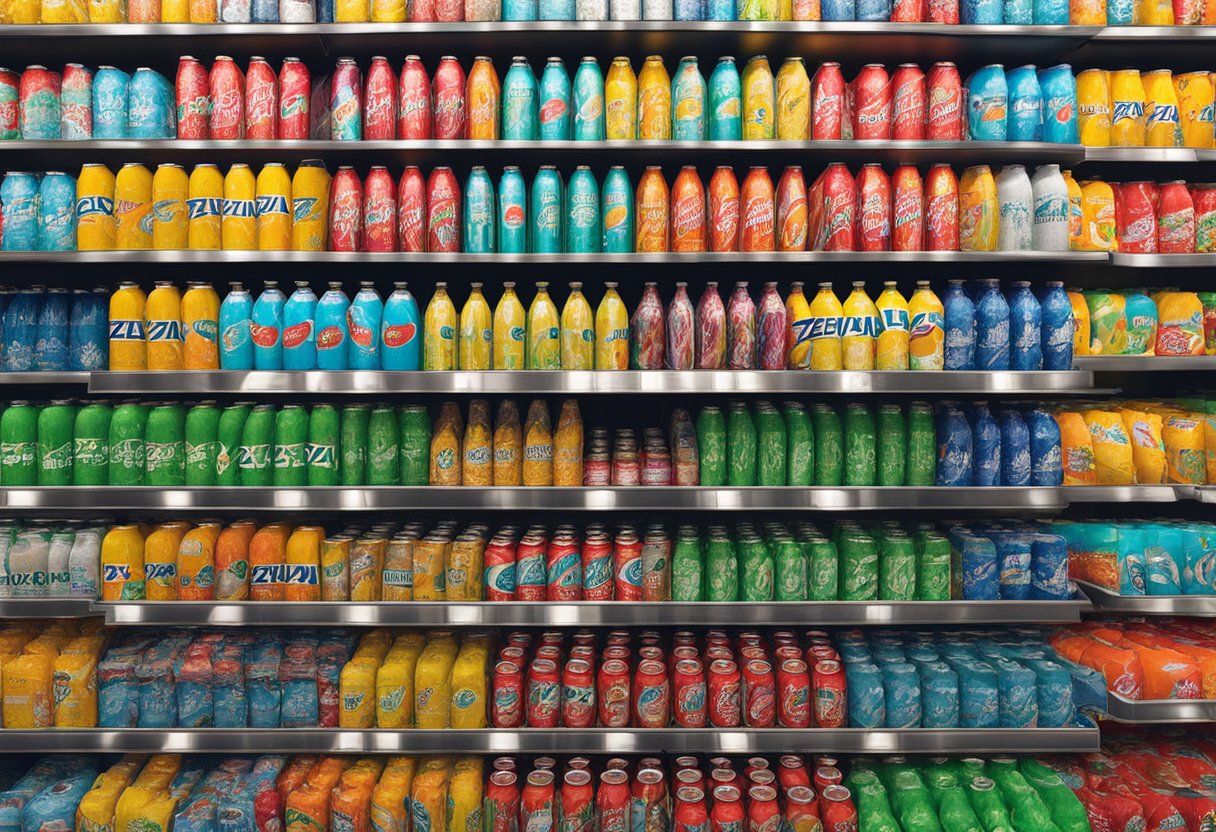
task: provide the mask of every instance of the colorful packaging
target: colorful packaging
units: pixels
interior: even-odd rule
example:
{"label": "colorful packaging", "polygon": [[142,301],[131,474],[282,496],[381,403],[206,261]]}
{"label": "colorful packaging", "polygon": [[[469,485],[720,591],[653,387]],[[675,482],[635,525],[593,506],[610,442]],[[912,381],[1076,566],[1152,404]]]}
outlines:
{"label": "colorful packaging", "polygon": [[1195,292],[1163,292],[1156,297],[1160,322],[1156,338],[1156,355],[1205,355],[1205,313],[1202,301]]}
{"label": "colorful packaging", "polygon": [[1127,331],[1126,298],[1120,294],[1105,292],[1085,292],[1084,297],[1089,310],[1090,333],[1091,331],[1089,355],[1123,355],[1127,347]]}

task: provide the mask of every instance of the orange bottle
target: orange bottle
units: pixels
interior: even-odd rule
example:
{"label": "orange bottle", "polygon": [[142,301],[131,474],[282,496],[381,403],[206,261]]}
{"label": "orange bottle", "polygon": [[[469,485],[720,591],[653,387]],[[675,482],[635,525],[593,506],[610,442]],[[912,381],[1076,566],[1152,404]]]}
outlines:
{"label": "orange bottle", "polygon": [[472,140],[497,140],[499,136],[499,121],[501,92],[498,78],[490,58],[481,56],[475,58],[474,64],[468,75],[466,97],[468,116],[466,124],[466,138]]}
{"label": "orange bottle", "polygon": [[292,530],[291,524],[274,523],[263,527],[255,533],[250,542],[249,551],[250,573],[250,599],[254,601],[283,601],[285,596],[285,571],[287,543]]}
{"label": "orange bottle", "polygon": [[215,601],[241,601],[250,597],[250,574],[249,551],[251,542],[257,530],[256,524],[248,519],[232,523],[222,531],[217,540],[215,550]]}
{"label": "orange bottle", "polygon": [[705,189],[696,171],[695,166],[686,166],[681,169],[672,187],[671,194],[670,228],[671,248],[672,252],[705,252],[707,247]]}
{"label": "orange bottle", "polygon": [[187,521],[171,521],[158,525],[154,531],[146,538],[144,546],[144,556],[146,580],[145,591],[147,601],[170,601],[178,599],[177,586],[178,558],[179,546],[192,524]]}
{"label": "orange bottle", "polygon": [[190,531],[182,538],[178,553],[177,573],[178,583],[177,593],[180,600],[209,601],[214,599],[215,581],[215,547],[222,528],[219,522],[203,522]]}
{"label": "orange bottle", "polygon": [[287,543],[285,557],[284,599],[288,601],[320,601],[320,589],[319,576],[321,545],[326,536],[324,528],[319,526],[299,526],[291,535]]}
{"label": "orange bottle", "polygon": [[218,323],[220,300],[213,286],[207,282],[189,282],[188,287],[181,300],[182,333],[184,338],[184,368],[188,370],[219,370],[218,339]]}
{"label": "orange bottle", "polygon": [[648,165],[638,184],[636,194],[636,243],[635,250],[639,253],[668,251],[669,223],[669,191],[660,167]]}

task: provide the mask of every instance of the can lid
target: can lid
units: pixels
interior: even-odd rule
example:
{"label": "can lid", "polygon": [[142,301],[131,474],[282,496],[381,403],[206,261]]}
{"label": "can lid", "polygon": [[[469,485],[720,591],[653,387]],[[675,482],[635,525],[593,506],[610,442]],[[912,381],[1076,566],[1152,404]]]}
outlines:
{"label": "can lid", "polygon": [[823,798],[832,802],[843,802],[851,799],[851,793],[847,787],[837,784],[826,786],[822,793]]}
{"label": "can lid", "polygon": [[714,788],[713,795],[715,801],[726,802],[737,802],[740,798],[740,793],[737,787],[730,785],[721,785]]}
{"label": "can lid", "polygon": [[620,785],[625,784],[628,780],[628,773],[622,768],[609,768],[602,772],[600,776],[601,782],[612,785]]}

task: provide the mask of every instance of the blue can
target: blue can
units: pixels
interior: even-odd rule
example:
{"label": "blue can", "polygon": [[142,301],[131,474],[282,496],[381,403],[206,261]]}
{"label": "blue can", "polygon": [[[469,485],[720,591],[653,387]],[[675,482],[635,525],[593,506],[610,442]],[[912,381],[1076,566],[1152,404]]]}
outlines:
{"label": "blue can", "polygon": [[1030,659],[1022,663],[1035,673],[1036,680],[1038,715],[1038,728],[1060,728],[1074,726],[1076,715],[1072,691],[1072,678],[1067,668],[1057,662],[1046,659]]}
{"label": "blue can", "polygon": [[73,294],[73,301],[69,323],[68,369],[74,371],[105,370],[108,366],[108,308],[109,288],[98,287],[91,291],[79,290]]}
{"label": "blue can", "polygon": [[1003,7],[1003,24],[1008,25],[1029,25],[1033,23],[1034,13],[1034,0],[1004,0]]}
{"label": "blue can", "polygon": [[675,0],[673,10],[673,19],[679,21],[701,21],[706,19],[706,0]]}
{"label": "blue can", "polygon": [[936,481],[937,486],[972,486],[974,477],[973,470],[973,434],[964,412],[951,405],[946,405],[940,409],[937,418],[937,432],[938,454]]}
{"label": "blue can", "polygon": [[176,136],[176,91],[164,76],[146,66],[137,69],[130,81],[127,130],[127,137],[134,139],[170,139]]}
{"label": "blue can", "polygon": [[906,662],[897,662],[881,666],[885,697],[886,719],[886,727],[896,729],[921,727],[922,716],[920,678],[914,665]]}
{"label": "blue can", "polygon": [[506,166],[499,184],[498,195],[498,227],[497,240],[500,254],[522,254],[528,252],[527,239],[527,188],[518,166]]}
{"label": "blue can", "polygon": [[1019,371],[1043,369],[1043,351],[1041,341],[1043,325],[1040,303],[1031,290],[1029,281],[1018,281],[1013,283],[1013,288],[1009,302],[1010,368]]}
{"label": "blue can", "polygon": [[1003,65],[993,64],[979,69],[969,77],[966,84],[969,137],[972,141],[1005,141],[1007,137],[1008,88]]}
{"label": "blue can", "polygon": [[737,141],[742,139],[742,92],[740,75],[733,57],[722,57],[711,75],[708,87],[709,108],[708,117],[708,139],[713,140],[733,140]]}
{"label": "blue can", "polygon": [[999,281],[995,279],[984,279],[976,303],[976,369],[990,371],[1010,369],[1010,308],[1000,290]]}
{"label": "blue can", "polygon": [[973,302],[964,289],[964,281],[960,279],[951,279],[943,298],[944,314],[944,369],[949,370],[976,370],[975,356],[976,336],[976,310]]}
{"label": "blue can", "polygon": [[1002,24],[1003,12],[1003,0],[961,0],[959,4],[959,21],[964,24],[997,25]]}
{"label": "blue can", "polygon": [[1070,299],[1061,281],[1049,281],[1040,305],[1041,317],[1040,339],[1042,354],[1042,369],[1053,371],[1073,369],[1074,328],[1075,324]]}
{"label": "blue can", "polygon": [[1040,409],[1032,409],[1025,414],[1030,436],[1029,440],[1031,463],[1031,485],[1040,486],[1061,486],[1063,481],[1061,435],[1058,423],[1050,413]]}
{"label": "blue can", "polygon": [[67,369],[68,359],[70,300],[68,291],[63,288],[50,288],[45,296],[38,318],[38,332],[34,350],[37,369],[41,371],[62,371]]}
{"label": "blue can", "polygon": [[717,21],[735,21],[737,17],[736,4],[735,0],[706,0],[706,20]]}
{"label": "blue can", "polygon": [[588,166],[579,166],[571,176],[568,185],[564,251],[571,253],[598,253],[602,251],[603,237],[599,199],[599,186],[594,175]]}
{"label": "blue can", "polygon": [[[1118,572],[1120,577],[1120,594],[1130,596],[1143,596],[1147,594],[1147,580],[1145,562],[1145,554],[1148,547],[1148,534],[1146,529],[1138,525],[1123,523],[1113,525],[1105,534],[1100,531],[1094,536],[1109,541],[1110,530],[1114,533]],[[1095,547],[1092,551],[1111,551]]]}
{"label": "blue can", "polygon": [[423,323],[416,300],[408,290],[406,282],[395,282],[393,292],[384,305],[381,335],[382,348],[381,365],[384,370],[420,370],[422,365],[422,333]]}
{"label": "blue can", "polygon": [[1008,71],[1006,77],[1009,99],[1009,107],[1007,127],[1007,141],[1041,141],[1043,128],[1043,98],[1036,69],[1033,65],[1026,65]]}
{"label": "blue can", "polygon": [[1033,671],[1019,663],[1008,659],[998,658],[989,661],[998,672],[1000,728],[1035,728],[1038,724],[1038,700],[1037,681]]}
{"label": "blue can", "polygon": [[606,115],[604,105],[604,77],[595,57],[584,57],[575,75],[573,89],[573,139],[577,141],[604,141],[606,134]]}
{"label": "blue can", "polygon": [[[316,0],[315,7],[315,14],[316,22],[327,23],[335,22],[335,0]],[[506,7],[504,3],[504,12]],[[531,19],[535,19],[534,15]]]}
{"label": "blue can", "polygon": [[112,66],[100,66],[94,76],[93,107],[93,139],[127,139],[128,119],[128,107],[131,78],[127,73]]}
{"label": "blue can", "polygon": [[846,661],[845,666],[846,686],[848,705],[847,710],[850,728],[879,729],[886,727],[886,700],[883,675],[879,666],[869,661]]}
{"label": "blue can", "polygon": [[534,141],[539,138],[538,89],[535,76],[526,58],[517,56],[513,58],[512,63],[503,80],[502,89],[502,136],[503,140]]}
{"label": "blue can", "polygon": [[1002,453],[1001,430],[988,408],[982,403],[978,403],[973,407],[972,422],[974,466],[974,475],[973,486],[992,487],[1001,485],[1001,459]]}
{"label": "blue can", "polygon": [[1133,22],[1134,12],[1134,4],[1133,0],[1108,0],[1106,5],[1107,21],[1107,25],[1112,26],[1124,26],[1129,25]]}
{"label": "blue can", "polygon": [[40,187],[37,175],[26,172],[8,172],[0,185],[0,207],[3,217],[3,232],[0,248],[4,251],[38,251],[40,214]]}
{"label": "blue can", "polygon": [[1001,486],[1027,486],[1032,484],[1032,455],[1030,445],[1030,430],[1019,412],[1015,410],[1006,410],[1001,413],[1000,418],[1002,459],[1001,460]]}
{"label": "blue can", "polygon": [[1068,0],[1034,0],[1033,9],[1034,25],[1067,25],[1070,21],[1070,5]]}
{"label": "blue can", "polygon": [[602,223],[604,239],[603,251],[607,253],[632,253],[635,242],[635,223],[633,193],[629,176],[622,166],[613,166],[607,173],[603,185],[601,202],[603,219]]}
{"label": "blue can", "polygon": [[996,547],[998,562],[999,597],[1003,600],[1028,600],[1030,596],[1032,553],[1032,536],[1028,534],[1007,532],[1003,533],[998,532],[991,536]]}
{"label": "blue can", "polygon": [[277,281],[265,281],[264,290],[253,304],[251,329],[255,370],[282,370],[282,337],[284,296],[277,286]]}
{"label": "blue can", "polygon": [[947,664],[941,661],[932,661],[918,667],[921,684],[922,716],[922,728],[954,728],[959,726],[960,712],[959,681],[957,673]]}
{"label": "blue can", "polygon": [[256,23],[279,23],[279,15],[278,0],[252,0],[251,5],[251,22]]}
{"label": "blue can", "polygon": [[503,21],[537,21],[539,13],[539,0],[503,0],[501,16]]}
{"label": "blue can", "polygon": [[38,250],[52,252],[76,251],[76,179],[63,172],[48,172],[43,176],[39,189]]}
{"label": "blue can", "polygon": [[957,562],[954,569],[960,592],[958,596],[965,600],[997,600],[999,596],[998,569],[998,561],[996,547],[992,540],[987,537],[961,533],[956,535],[951,535],[951,540]]}
{"label": "blue can", "polygon": [[539,20],[562,21],[574,21],[576,16],[575,7],[575,0],[538,0],[538,16]]}
{"label": "blue can", "polygon": [[341,282],[330,282],[327,290],[317,304],[315,316],[317,337],[317,368],[323,370],[348,370],[348,313],[350,302],[347,296],[343,291]]}
{"label": "blue can", "polygon": [[996,728],[999,724],[999,697],[998,672],[988,663],[973,657],[968,659],[951,662],[959,677],[960,700],[959,728]]}
{"label": "blue can", "polygon": [[384,303],[375,290],[373,281],[360,281],[360,288],[349,307],[348,314],[348,368],[354,370],[381,370],[380,357],[380,343]]}
{"label": "blue can", "polygon": [[529,225],[532,251],[536,253],[561,253],[562,249],[563,183],[560,175],[553,165],[541,166],[533,181],[530,198]]}
{"label": "blue can", "polygon": [[465,253],[490,254],[496,252],[495,237],[497,218],[496,218],[494,186],[486,169],[482,166],[474,166],[466,180],[463,204],[463,244]]}
{"label": "blue can", "polygon": [[1059,534],[1040,533],[1033,536],[1031,542],[1031,583],[1029,596],[1031,600],[1068,600],[1070,596],[1068,577],[1068,550],[1065,538]]}
{"label": "blue can", "polygon": [[821,17],[823,21],[840,22],[848,22],[856,20],[856,0],[826,0],[821,3]]}
{"label": "blue can", "polygon": [[315,313],[317,298],[307,281],[295,281],[296,289],[286,301],[283,311],[283,369],[291,371],[307,371],[316,369],[316,340]]}
{"label": "blue can", "polygon": [[706,139],[706,119],[705,115],[706,83],[699,70],[696,57],[690,56],[681,59],[671,83],[672,119],[672,139],[678,141],[700,141]]}
{"label": "blue can", "polygon": [[892,0],[855,0],[856,10],[856,20],[867,22],[886,22],[890,20],[892,9]]}
{"label": "blue can", "polygon": [[220,306],[219,321],[220,338],[219,345],[221,370],[252,370],[254,365],[253,355],[252,322],[253,301],[250,293],[240,282],[231,282],[229,291]]}
{"label": "blue can", "polygon": [[550,57],[542,74],[539,89],[539,138],[544,141],[569,141],[572,137],[572,108],[571,103],[572,91],[570,78],[560,57]]}

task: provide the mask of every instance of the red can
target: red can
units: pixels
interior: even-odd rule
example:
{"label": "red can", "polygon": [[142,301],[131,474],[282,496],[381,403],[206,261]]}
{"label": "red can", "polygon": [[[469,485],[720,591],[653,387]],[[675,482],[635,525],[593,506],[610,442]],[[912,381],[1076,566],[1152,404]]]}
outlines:
{"label": "red can", "polygon": [[708,696],[707,707],[710,725],[719,728],[739,727],[742,721],[741,680],[737,665],[732,661],[724,659],[712,660],[709,669],[707,691]]}
{"label": "red can", "polygon": [[395,75],[386,57],[376,55],[367,74],[363,104],[363,139],[368,140],[392,140],[396,133],[397,85]]}
{"label": "red can", "polygon": [[787,166],[784,171],[776,189],[776,221],[779,232],[776,240],[778,251],[805,251],[807,242],[808,212],[806,183],[800,166]]}
{"label": "red can", "polygon": [[687,785],[676,788],[676,804],[674,814],[674,832],[706,832],[709,827],[709,816],[706,808],[704,791],[696,786]]}
{"label": "red can", "polygon": [[870,163],[863,166],[857,177],[857,229],[856,233],[857,251],[889,251],[891,244],[891,194],[890,181],[879,163]]}
{"label": "red can", "polygon": [[813,250],[836,251],[855,251],[855,230],[858,200],[855,180],[843,163],[832,163],[820,176],[811,190],[810,198],[809,247]]}
{"label": "red can", "polygon": [[[70,63],[64,66],[61,85],[61,138],[66,139],[75,137],[88,138],[92,136],[92,107],[87,102],[92,100],[93,73],[81,64]],[[75,100],[82,103],[68,103],[69,93],[75,93]],[[202,77],[205,89],[205,73]]]}
{"label": "red can", "polygon": [[809,786],[811,781],[806,767],[801,758],[795,755],[783,755],[779,760],[779,765],[777,771],[778,780],[784,790],[788,793],[790,789],[800,786],[804,787]]}
{"label": "red can", "polygon": [[[517,832],[520,806],[520,795],[517,778],[515,771],[498,769],[492,773],[487,784],[484,797],[487,816],[491,821],[491,825],[484,832]],[[495,760],[495,767],[499,764],[500,760]],[[509,760],[513,768],[515,761]]]}
{"label": "red can", "polygon": [[892,222],[892,251],[922,251],[924,246],[924,185],[918,170],[913,165],[901,165],[895,172],[892,178],[893,201]]}
{"label": "red can", "polygon": [[331,251],[354,252],[359,250],[362,237],[361,221],[363,204],[362,186],[358,177],[353,168],[349,166],[341,166],[331,181],[330,195],[329,234]]}
{"label": "red can", "polygon": [[807,653],[808,657],[808,664],[812,665],[821,660],[839,660],[839,653],[833,648],[826,645],[818,645],[808,649]]}
{"label": "red can", "polygon": [[640,601],[642,592],[641,579],[641,557],[642,543],[633,529],[621,529],[614,538],[613,564],[615,578],[614,601]]}
{"label": "red can", "polygon": [[780,811],[778,807],[776,790],[772,786],[764,785],[751,786],[748,792],[749,799],[747,809],[748,823],[747,827],[750,832],[777,832],[782,822]]}
{"label": "red can", "polygon": [[845,84],[839,63],[827,62],[822,64],[816,72],[812,81],[812,141],[842,140],[844,113]]}
{"label": "red can", "polygon": [[1159,202],[1159,195],[1156,183],[1138,181],[1120,185],[1117,195],[1116,206],[1117,235],[1120,252],[1137,253],[1156,253],[1158,249],[1158,232],[1156,206]]}
{"label": "red can", "polygon": [[959,221],[958,204],[959,190],[958,181],[951,167],[946,164],[933,165],[926,178],[925,187],[925,249],[929,251],[957,251],[959,247]]}
{"label": "red can", "polygon": [[560,798],[560,829],[570,832],[593,832],[595,825],[594,789],[591,784],[592,778],[591,773],[584,769],[575,768],[566,772],[563,778]]}
{"label": "red can", "polygon": [[892,127],[892,108],[893,100],[891,80],[884,66],[880,64],[867,64],[860,72],[854,82],[853,135],[854,140],[890,139]]}
{"label": "red can", "polygon": [[1194,253],[1196,236],[1195,213],[1194,203],[1184,181],[1172,181],[1161,185],[1157,216],[1158,238],[1158,251],[1163,254]]}
{"label": "red can", "polygon": [[822,828],[815,793],[809,786],[799,784],[790,786],[785,788],[786,806],[786,821],[791,829],[813,829]]}
{"label": "red can", "polygon": [[813,668],[812,683],[814,710],[814,720],[817,727],[824,728],[844,728],[846,721],[845,707],[846,697],[846,682],[844,672],[839,661],[824,660],[817,663]]}
{"label": "red can", "polygon": [[555,776],[552,770],[546,769],[533,770],[528,776],[521,794],[520,807],[520,828],[530,825],[540,828],[556,829],[558,820],[555,781]]}
{"label": "red can", "polygon": [[192,56],[181,56],[175,80],[177,115],[177,138],[181,140],[207,140],[210,136],[209,123],[211,106],[208,74],[200,62]]}
{"label": "red can", "polygon": [[553,602],[573,602],[582,600],[582,558],[580,550],[580,541],[571,534],[556,533],[546,549],[546,573],[548,577],[546,584],[546,600]]}
{"label": "red can", "polygon": [[739,653],[740,658],[746,661],[755,660],[767,660],[767,652],[761,647],[749,644],[740,648]]}
{"label": "red can", "polygon": [[399,248],[402,252],[426,252],[426,184],[419,168],[415,166],[406,166],[398,185],[398,226]]}
{"label": "red can", "polygon": [[419,55],[407,55],[402,68],[398,84],[398,99],[396,111],[398,139],[426,140],[432,138],[431,83],[428,73]]}
{"label": "red can", "polygon": [[858,816],[849,789],[841,785],[834,785],[828,787],[822,794],[822,821],[824,832],[858,832]]}
{"label": "red can", "polygon": [[613,600],[615,582],[613,568],[613,549],[611,540],[606,533],[589,531],[582,547],[582,599],[586,601],[596,601],[603,602]]}
{"label": "red can", "polygon": [[706,690],[706,680],[703,666],[698,659],[683,659],[676,662],[673,677],[674,699],[674,716],[676,724],[685,728],[704,728],[707,723]]}
{"label": "red can", "polygon": [[391,175],[384,166],[374,166],[370,169],[364,188],[363,215],[363,241],[362,250],[368,252],[390,252],[397,251],[398,226],[396,192],[397,187]]}
{"label": "red can", "polygon": [[244,76],[230,56],[217,56],[209,74],[210,101],[209,134],[211,140],[230,140],[243,138],[244,118],[244,108],[243,93],[245,85]]}
{"label": "red can", "polygon": [[306,65],[297,57],[286,57],[279,74],[278,89],[279,110],[278,137],[283,140],[308,140],[311,134],[310,113],[311,80],[310,73]]}
{"label": "red can", "polygon": [[709,188],[710,250],[714,252],[733,252],[739,250],[739,223],[740,201],[739,185],[731,167],[727,166],[719,166],[711,178]]}
{"label": "red can", "polygon": [[629,668],[625,661],[618,659],[606,659],[600,666],[597,675],[597,700],[600,725],[607,728],[615,728],[628,727],[630,723],[631,690]]}
{"label": "red can", "polygon": [[432,107],[434,122],[434,138],[440,140],[463,139],[465,135],[466,113],[466,79],[465,74],[457,59],[451,56],[443,56],[432,82]]}
{"label": "red can", "polygon": [[511,661],[500,661],[495,666],[493,680],[494,693],[490,715],[491,725],[496,728],[519,728],[524,726],[524,713],[525,691],[524,676],[519,666]]}
{"label": "red can", "polygon": [[895,140],[920,140],[925,138],[926,104],[926,76],[919,66],[913,63],[900,64],[892,79],[893,97],[891,138]]}
{"label": "red can", "polygon": [[557,664],[552,660],[545,658],[538,658],[533,660],[528,669],[526,681],[526,725],[531,728],[557,728],[560,720],[560,710],[561,688]]}
{"label": "red can", "polygon": [[807,664],[800,659],[788,659],[780,663],[777,676],[778,704],[778,718],[781,725],[790,728],[806,728],[811,726],[810,691],[810,679]]}
{"label": "red can", "polygon": [[832,766],[827,766],[821,765],[816,768],[814,773],[813,782],[814,787],[822,793],[828,786],[842,784],[843,780],[843,776],[839,768]]}
{"label": "red can", "polygon": [[743,675],[744,709],[746,724],[750,727],[772,728],[776,723],[776,685],[771,665],[767,661],[752,659],[744,665]]}
{"label": "red can", "polygon": [[[495,535],[487,545],[483,556],[483,560],[486,577],[485,584],[485,597],[488,602],[515,601],[514,571],[516,556],[516,543],[513,537]],[[510,581],[502,580],[504,572],[509,572],[512,577]]]}
{"label": "red can", "polygon": [[713,805],[710,814],[710,832],[739,832],[744,829],[744,818],[745,814],[740,795],[739,789],[732,785],[719,785],[713,789]]}
{"label": "red can", "polygon": [[[1216,238],[1212,233],[1204,234],[1199,233],[1198,229],[1211,229],[1216,228],[1216,185],[1208,184],[1195,184],[1190,186],[1191,197],[1194,204],[1197,234],[1196,241],[1196,251],[1200,252],[1209,253],[1216,250]],[[1122,251],[1122,242],[1119,247]]]}
{"label": "red can", "polygon": [[461,209],[459,185],[450,167],[436,167],[431,173],[427,183],[427,251],[432,252],[459,252],[461,244]]}
{"label": "red can", "polygon": [[600,774],[600,783],[595,799],[596,828],[601,832],[629,832],[629,825],[628,809],[631,799],[627,772],[621,768],[614,768],[610,766]]}
{"label": "red can", "polygon": [[705,775],[699,768],[693,767],[682,767],[676,766],[674,778],[678,786],[694,786],[700,789],[704,789],[705,783]]}
{"label": "red can", "polygon": [[664,773],[660,768],[662,761],[655,758],[643,758],[639,763],[640,768],[634,781],[632,789],[633,812],[640,813],[645,818],[653,818],[658,808],[662,807],[662,815],[666,816],[670,809],[670,800],[667,789]]}
{"label": "red can", "polygon": [[278,94],[278,79],[266,59],[258,55],[250,58],[245,80],[245,138],[252,140],[275,140],[278,136],[277,122],[279,109]]}
{"label": "red can", "polygon": [[927,105],[925,138],[932,141],[960,141],[963,137],[963,127],[966,116],[963,98],[962,84],[959,72],[955,64],[948,62],[939,62],[932,66],[927,77]]}
{"label": "red can", "polygon": [[513,645],[508,645],[500,649],[498,655],[499,659],[514,664],[522,670],[526,663],[527,654],[525,649],[521,647]]}
{"label": "red can", "polygon": [[924,22],[926,13],[925,0],[894,0],[890,22]]}
{"label": "red can", "polygon": [[19,74],[9,69],[0,67],[0,132],[9,135],[19,135],[20,126],[19,103],[19,91],[20,79]]}
{"label": "red can", "polygon": [[587,728],[594,727],[596,718],[594,674],[590,663],[581,659],[570,659],[562,670],[561,725],[568,728]]}
{"label": "red can", "polygon": [[[19,112],[19,123],[25,123],[27,110],[31,105],[32,100],[44,93],[57,102],[61,97],[62,81],[60,73],[52,71],[41,65],[31,65],[20,75],[18,96]],[[56,130],[60,127],[59,123],[45,126]],[[29,133],[33,133],[35,128],[31,126]]]}
{"label": "red can", "polygon": [[670,251],[682,253],[706,251],[706,215],[705,190],[694,166],[685,166],[681,170],[671,188],[670,231]]}
{"label": "red can", "polygon": [[633,681],[633,709],[634,723],[637,727],[648,728],[667,728],[671,721],[671,688],[666,666],[659,660],[641,660],[638,665]]}
{"label": "red can", "polygon": [[775,201],[773,184],[766,168],[762,166],[752,166],[742,185],[740,195],[741,224],[740,233],[740,252],[766,252],[773,251],[775,247]]}

